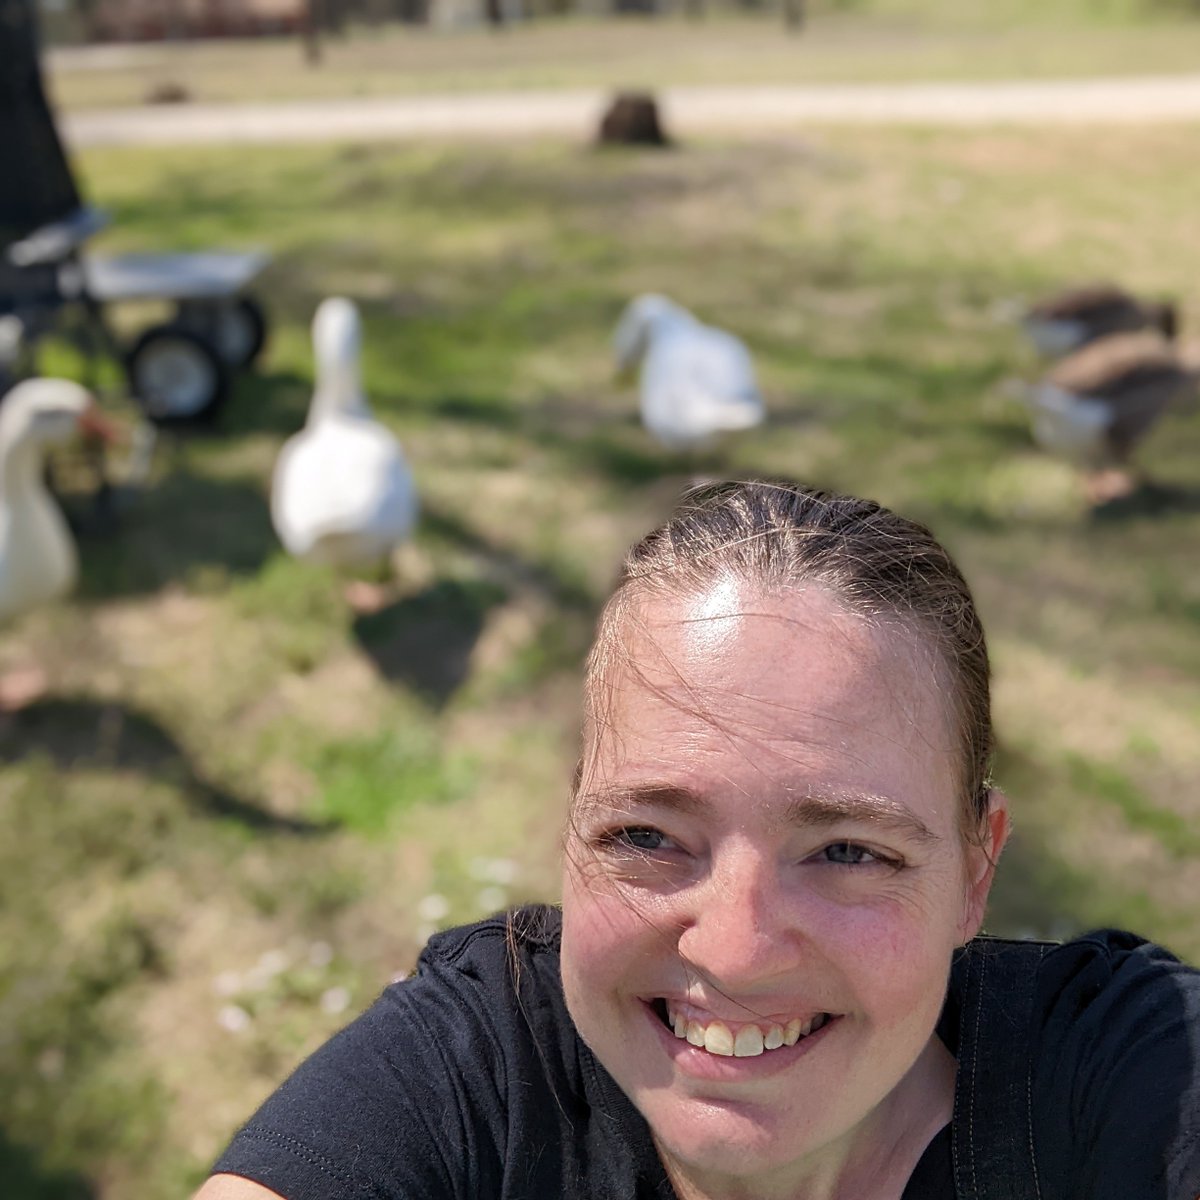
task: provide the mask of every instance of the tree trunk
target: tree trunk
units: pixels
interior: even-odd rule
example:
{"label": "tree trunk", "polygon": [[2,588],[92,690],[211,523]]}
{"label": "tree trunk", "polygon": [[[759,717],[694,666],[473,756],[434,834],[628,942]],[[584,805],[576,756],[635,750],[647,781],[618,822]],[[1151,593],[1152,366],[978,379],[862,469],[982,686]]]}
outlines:
{"label": "tree trunk", "polygon": [[101,31],[96,10],[96,0],[74,0],[73,9],[81,32],[82,40],[89,44],[100,40]]}
{"label": "tree trunk", "polygon": [[186,33],[186,22],[183,10],[182,0],[168,0],[166,7],[166,25],[165,32],[167,41],[181,41],[185,39]]}
{"label": "tree trunk", "polygon": [[346,36],[347,26],[347,6],[344,0],[323,0],[324,16],[324,28],[331,34],[340,38]]}
{"label": "tree trunk", "polygon": [[790,30],[799,30],[804,27],[806,16],[805,10],[806,6],[805,0],[784,0],[784,15],[786,27]]}
{"label": "tree trunk", "polygon": [[322,47],[320,38],[322,22],[324,0],[307,0],[302,19],[302,35],[305,62],[310,66],[318,66],[322,60]]}

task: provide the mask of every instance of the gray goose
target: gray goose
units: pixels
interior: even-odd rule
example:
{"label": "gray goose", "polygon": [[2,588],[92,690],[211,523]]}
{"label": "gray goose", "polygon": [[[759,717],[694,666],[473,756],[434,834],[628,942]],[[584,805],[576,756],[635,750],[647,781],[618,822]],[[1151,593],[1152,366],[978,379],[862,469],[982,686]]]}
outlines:
{"label": "gray goose", "polygon": [[1048,357],[1058,357],[1076,350],[1099,338],[1122,332],[1156,329],[1169,340],[1176,336],[1178,323],[1177,308],[1170,302],[1141,300],[1120,288],[1110,284],[1092,284],[1060,292],[1031,307],[1024,316],[1023,325],[1038,351]]}
{"label": "gray goose", "polygon": [[1117,333],[1096,340],[1060,361],[1038,383],[1026,389],[1023,399],[1032,412],[1034,438],[1045,448],[1076,461],[1088,471],[1087,490],[1094,503],[1109,500],[1133,491],[1136,484],[1129,465],[1133,450],[1170,407],[1195,395],[1199,373],[1185,365],[1172,345],[1159,334],[1145,331],[1137,333]]}

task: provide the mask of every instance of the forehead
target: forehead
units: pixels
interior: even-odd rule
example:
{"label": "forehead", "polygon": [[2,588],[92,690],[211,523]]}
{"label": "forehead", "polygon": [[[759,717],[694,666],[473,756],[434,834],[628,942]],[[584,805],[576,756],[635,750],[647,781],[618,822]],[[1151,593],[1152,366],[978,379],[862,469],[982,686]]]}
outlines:
{"label": "forehead", "polygon": [[819,586],[791,587],[770,593],[726,578],[697,593],[680,597],[642,595],[631,603],[617,630],[618,652],[604,681],[605,719],[596,725],[591,748],[608,766],[651,770],[720,759],[723,770],[737,772],[731,761],[740,758],[756,772],[821,771],[852,775],[925,772],[948,775],[957,769],[957,745],[934,654],[914,632],[896,623],[874,623],[847,611],[830,592]]}

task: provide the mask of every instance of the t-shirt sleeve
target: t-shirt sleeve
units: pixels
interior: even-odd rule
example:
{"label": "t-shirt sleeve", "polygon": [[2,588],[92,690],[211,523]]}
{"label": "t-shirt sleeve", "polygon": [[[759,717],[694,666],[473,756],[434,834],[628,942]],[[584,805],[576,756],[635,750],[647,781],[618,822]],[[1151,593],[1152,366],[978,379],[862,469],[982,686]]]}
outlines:
{"label": "t-shirt sleeve", "polygon": [[1056,1185],[1050,1193],[1078,1200],[1196,1200],[1200,1195],[1200,973],[1182,964],[1163,949],[1126,934],[1103,932],[1064,947],[1049,956],[1043,970],[1042,991],[1051,996],[1044,1032],[1037,1102],[1042,1117],[1037,1126],[1050,1132],[1038,1147],[1040,1162]]}
{"label": "t-shirt sleeve", "polygon": [[373,1006],[306,1060],[245,1125],[213,1168],[258,1182],[290,1200],[328,1200],[332,1197],[401,1197],[405,1200],[447,1200],[499,1193],[503,1113],[498,1081],[502,1076],[500,1053],[473,980],[428,951],[413,978],[389,987]]}

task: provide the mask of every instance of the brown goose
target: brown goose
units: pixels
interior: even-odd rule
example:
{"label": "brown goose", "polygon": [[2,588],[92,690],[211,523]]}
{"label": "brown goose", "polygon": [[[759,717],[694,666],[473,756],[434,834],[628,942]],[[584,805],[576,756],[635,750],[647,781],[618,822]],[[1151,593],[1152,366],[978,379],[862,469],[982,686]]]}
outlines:
{"label": "brown goose", "polygon": [[1171,344],[1158,334],[1145,331],[1138,333],[1119,333],[1095,340],[1061,361],[1025,393],[1024,399],[1032,412],[1034,438],[1046,449],[1073,459],[1089,471],[1087,490],[1095,503],[1129,493],[1136,485],[1128,463],[1135,448],[1170,406],[1195,395],[1200,373],[1184,364]]}
{"label": "brown goose", "polygon": [[1113,285],[1093,284],[1068,290],[1048,298],[1029,309],[1024,318],[1024,328],[1039,352],[1047,357],[1058,357],[1078,349],[1101,337],[1120,332],[1132,332],[1144,329],[1157,329],[1169,340],[1177,334],[1177,309],[1172,302],[1144,301]]}

